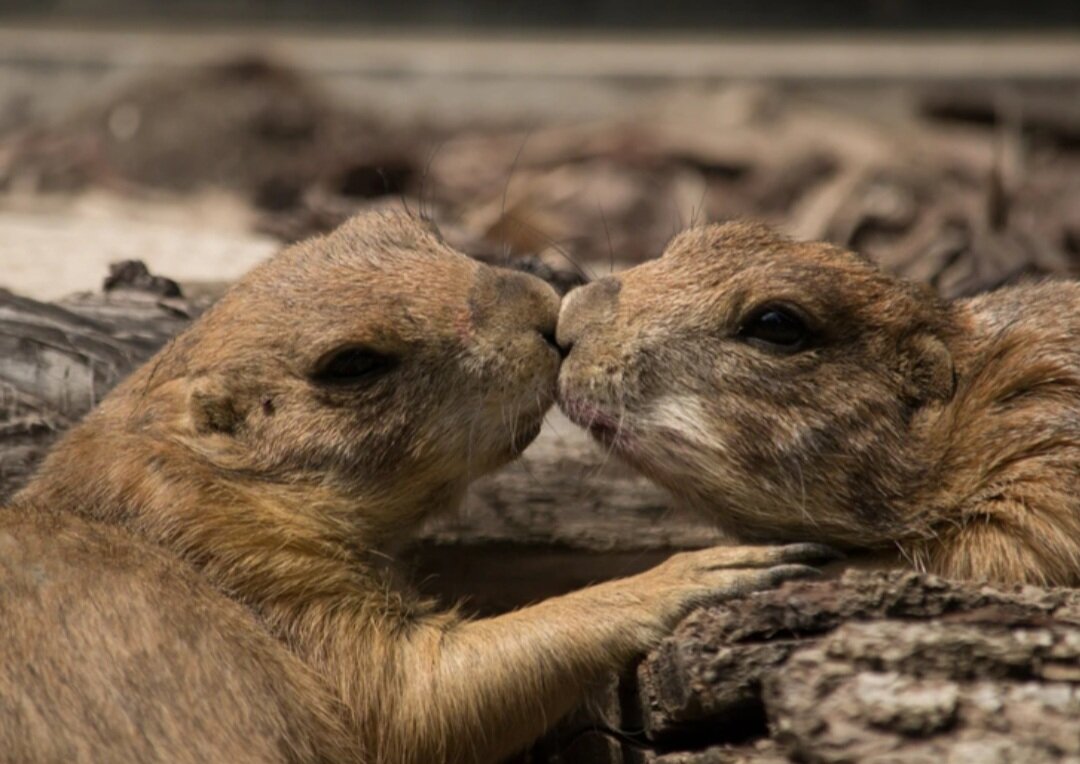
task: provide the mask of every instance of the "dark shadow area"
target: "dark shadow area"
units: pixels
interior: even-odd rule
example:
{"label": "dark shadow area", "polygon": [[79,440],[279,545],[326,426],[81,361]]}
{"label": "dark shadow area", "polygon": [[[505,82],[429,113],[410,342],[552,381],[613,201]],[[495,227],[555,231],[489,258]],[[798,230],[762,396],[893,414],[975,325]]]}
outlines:
{"label": "dark shadow area", "polygon": [[0,6],[0,18],[11,17],[106,21],[290,22],[347,24],[446,29],[591,29],[637,31],[678,30],[696,32],[727,30],[993,30],[1041,29],[1056,30],[1080,25],[1080,4],[1057,0],[1041,0],[1020,5],[1003,0],[975,3],[939,3],[926,0],[870,0],[842,2],[807,3],[796,0],[735,0],[723,3],[693,2],[662,4],[641,1],[589,0],[582,2],[557,1],[537,3],[484,0],[437,2],[430,0],[404,0],[391,4],[355,3],[344,0],[244,0],[225,4],[208,0],[179,0],[167,3],[150,0],[8,0]]}

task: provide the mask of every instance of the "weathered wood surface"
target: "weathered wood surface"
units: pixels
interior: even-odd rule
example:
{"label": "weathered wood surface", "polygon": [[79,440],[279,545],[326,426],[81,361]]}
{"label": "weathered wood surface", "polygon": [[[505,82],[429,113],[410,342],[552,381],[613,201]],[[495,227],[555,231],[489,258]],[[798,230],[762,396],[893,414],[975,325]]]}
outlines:
{"label": "weathered wood surface", "polygon": [[22,484],[54,439],[90,409],[124,376],[154,352],[167,338],[184,326],[197,308],[186,302],[166,298],[156,299],[140,294],[76,297],[64,304],[52,305],[23,298],[0,290],[0,479],[0,497],[5,497]]}
{"label": "weathered wood surface", "polygon": [[[533,760],[555,762],[643,762],[697,764],[728,762],[811,762],[818,764],[849,762],[972,762],[1080,762],[1080,592],[1026,587],[1007,590],[949,582],[912,573],[851,573],[838,580],[796,583],[694,613],[619,686],[591,717],[579,717],[560,740],[546,740],[547,751]],[[594,749],[581,758],[572,751]],[[630,734],[622,741],[611,730]],[[582,734],[590,723],[599,730]]]}

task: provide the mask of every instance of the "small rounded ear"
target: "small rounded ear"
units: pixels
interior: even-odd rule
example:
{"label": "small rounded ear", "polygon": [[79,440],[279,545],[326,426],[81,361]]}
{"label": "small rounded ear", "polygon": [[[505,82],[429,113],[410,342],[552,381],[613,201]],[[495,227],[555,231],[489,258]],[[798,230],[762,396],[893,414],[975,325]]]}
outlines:
{"label": "small rounded ear", "polygon": [[906,397],[919,403],[950,400],[954,395],[957,383],[954,364],[951,352],[943,340],[933,334],[921,333],[907,338],[901,345],[902,371],[905,382],[904,392]]}
{"label": "small rounded ear", "polygon": [[196,431],[202,434],[216,433],[232,434],[242,420],[243,416],[225,382],[219,378],[202,377],[194,382],[189,395],[189,411]]}

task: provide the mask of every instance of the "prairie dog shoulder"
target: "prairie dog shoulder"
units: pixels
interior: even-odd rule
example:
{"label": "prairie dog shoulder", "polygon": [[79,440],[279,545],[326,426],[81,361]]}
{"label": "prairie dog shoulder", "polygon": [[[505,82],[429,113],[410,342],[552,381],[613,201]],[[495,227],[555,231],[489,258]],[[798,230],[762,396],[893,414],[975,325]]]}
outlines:
{"label": "prairie dog shoulder", "polygon": [[261,629],[250,611],[219,593],[169,555],[123,531],[65,512],[0,510],[0,611],[7,626],[0,648],[0,661],[5,668],[0,685],[0,747],[10,761],[137,760],[271,762],[336,758],[335,741],[344,736],[332,698],[304,664]]}

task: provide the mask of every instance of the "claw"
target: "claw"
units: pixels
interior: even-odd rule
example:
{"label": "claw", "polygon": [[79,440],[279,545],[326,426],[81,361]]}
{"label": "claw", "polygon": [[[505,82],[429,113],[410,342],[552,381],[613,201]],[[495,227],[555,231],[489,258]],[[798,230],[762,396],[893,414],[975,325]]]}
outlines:
{"label": "claw", "polygon": [[816,543],[799,543],[786,545],[780,549],[782,559],[786,561],[811,563],[818,565],[845,559],[844,553],[827,545]]}
{"label": "claw", "polygon": [[792,580],[822,578],[822,572],[816,568],[798,564],[788,564],[774,567],[765,572],[765,576],[772,585],[777,585]]}

